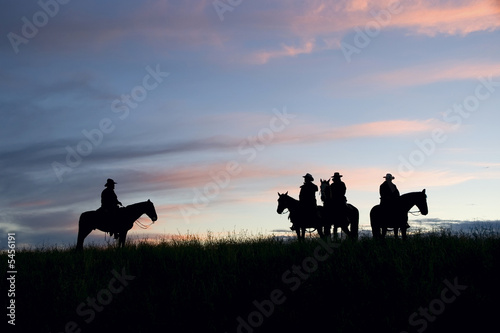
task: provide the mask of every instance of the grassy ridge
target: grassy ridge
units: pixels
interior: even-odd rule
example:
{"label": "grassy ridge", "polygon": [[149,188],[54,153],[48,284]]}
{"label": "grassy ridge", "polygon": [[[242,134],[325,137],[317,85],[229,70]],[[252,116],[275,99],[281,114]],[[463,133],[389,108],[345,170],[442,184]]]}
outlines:
{"label": "grassy ridge", "polygon": [[[497,321],[500,295],[498,276],[500,269],[500,241],[497,235],[451,235],[444,232],[430,235],[414,235],[406,242],[389,239],[381,242],[366,237],[354,243],[349,241],[329,245],[314,239],[303,243],[287,242],[274,238],[240,239],[236,238],[202,241],[195,239],[155,244],[139,243],[122,249],[90,247],[82,253],[58,249],[23,250],[16,253],[17,274],[16,287],[16,328],[23,326],[41,332],[87,332],[106,331],[149,332],[154,329],[172,332],[272,332],[288,329],[325,329],[329,332],[364,332],[376,329],[388,332],[414,331],[439,332],[470,328],[476,331]],[[0,266],[6,272],[7,257],[2,253]],[[448,284],[461,286],[454,294]],[[6,290],[6,279],[1,279],[2,290]],[[411,326],[407,320],[416,312]]]}

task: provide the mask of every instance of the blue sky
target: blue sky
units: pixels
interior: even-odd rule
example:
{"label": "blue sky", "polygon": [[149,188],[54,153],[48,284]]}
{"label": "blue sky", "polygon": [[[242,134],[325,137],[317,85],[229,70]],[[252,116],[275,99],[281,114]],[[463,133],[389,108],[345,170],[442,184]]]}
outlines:
{"label": "blue sky", "polygon": [[[130,236],[243,231],[265,234],[290,227],[286,217],[276,214],[277,191],[297,197],[304,173],[310,172],[318,182],[337,171],[344,175],[348,200],[360,210],[360,224],[369,225],[369,209],[379,201],[378,187],[387,171],[393,174],[401,193],[427,189],[429,206],[428,225],[440,220],[467,221],[498,220],[498,189],[500,185],[499,131],[500,79],[500,5],[498,1],[208,1],[70,1],[42,0],[4,3],[0,16],[2,39],[0,46],[0,120],[1,192],[0,231],[17,233],[20,241],[34,246],[75,243],[78,217],[83,211],[97,209],[107,177],[116,180],[119,200],[126,205],[151,199],[158,210],[159,221],[146,231],[134,227]],[[94,231],[94,240],[102,240],[104,234]]]}

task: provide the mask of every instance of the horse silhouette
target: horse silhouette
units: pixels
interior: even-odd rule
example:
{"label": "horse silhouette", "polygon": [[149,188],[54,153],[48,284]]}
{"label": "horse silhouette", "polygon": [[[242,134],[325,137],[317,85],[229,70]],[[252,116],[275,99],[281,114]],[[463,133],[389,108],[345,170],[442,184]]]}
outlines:
{"label": "horse silhouette", "polygon": [[138,203],[130,205],[124,208],[119,208],[115,216],[112,218],[100,211],[88,211],[81,214],[79,221],[79,229],[76,250],[83,250],[84,239],[89,235],[92,230],[98,229],[105,232],[110,232],[118,235],[119,246],[123,247],[125,243],[127,233],[132,227],[135,221],[145,213],[154,223],[157,219],[157,214],[154,205],[149,199],[148,201]]}
{"label": "horse silhouette", "polygon": [[318,214],[311,213],[310,209],[304,209],[300,201],[288,195],[288,192],[281,194],[278,192],[278,201],[277,214],[283,214],[284,210],[288,208],[289,214],[288,218],[292,224],[291,229],[296,231],[298,240],[305,240],[305,232],[307,228],[312,228],[316,229],[320,237],[323,237],[330,234],[331,223],[330,225],[327,220],[322,217],[324,214],[323,206],[317,206],[318,210]]}
{"label": "horse silhouette", "polygon": [[403,241],[407,237],[406,233],[408,218],[408,213],[411,208],[416,205],[422,215],[427,215],[428,211],[426,190],[425,189],[421,192],[413,192],[404,194],[399,197],[396,204],[394,206],[386,207],[379,205],[373,207],[370,212],[370,219],[372,230],[373,238],[384,238],[387,232],[388,228],[394,228],[394,232],[395,238],[398,238],[398,229],[401,229]]}
{"label": "horse silhouette", "polygon": [[[340,214],[336,211],[336,207],[330,194],[330,179],[326,180],[320,179],[320,184],[321,198],[324,204],[324,216],[333,228],[333,234],[336,239],[338,236],[338,227],[350,238],[353,239],[358,239],[359,221],[359,210],[354,206],[352,204],[346,203],[346,209],[345,214]],[[349,225],[351,229],[348,229]]]}

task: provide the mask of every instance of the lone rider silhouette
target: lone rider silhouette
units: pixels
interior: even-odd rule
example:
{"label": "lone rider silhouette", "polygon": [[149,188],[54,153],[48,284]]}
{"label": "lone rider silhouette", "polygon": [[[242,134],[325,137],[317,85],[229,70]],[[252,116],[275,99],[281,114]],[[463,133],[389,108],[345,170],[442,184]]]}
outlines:
{"label": "lone rider silhouette", "polygon": [[[101,196],[101,208],[105,214],[111,218],[115,218],[118,212],[119,207],[117,206],[122,206],[122,202],[118,201],[117,196],[114,191],[115,186],[116,182],[111,179],[107,179],[105,186],[106,188],[102,191]],[[110,232],[110,236],[113,236],[113,232]],[[116,233],[115,240],[118,236]]]}
{"label": "lone rider silhouette", "polygon": [[304,177],[304,184],[300,186],[299,200],[305,213],[305,216],[311,216],[318,217],[317,205],[316,196],[316,192],[318,191],[318,187],[313,183],[314,179],[311,174],[307,173]]}

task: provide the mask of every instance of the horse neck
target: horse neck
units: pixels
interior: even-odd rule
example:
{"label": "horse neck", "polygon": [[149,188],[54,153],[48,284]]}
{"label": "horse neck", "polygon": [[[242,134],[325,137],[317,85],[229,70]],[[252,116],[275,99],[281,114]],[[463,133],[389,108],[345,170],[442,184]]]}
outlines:
{"label": "horse neck", "polygon": [[291,212],[297,209],[298,205],[299,205],[299,201],[294,198],[287,196],[288,206],[289,211]]}
{"label": "horse neck", "polygon": [[144,214],[145,210],[144,205],[147,203],[145,202],[140,202],[142,203],[138,203],[130,205],[125,208],[129,214],[131,218],[131,219],[136,220]]}
{"label": "horse neck", "polygon": [[406,211],[409,211],[412,207],[416,205],[418,201],[418,195],[421,193],[419,192],[410,192],[412,193],[408,193],[401,195],[402,208]]}
{"label": "horse neck", "polygon": [[321,196],[324,202],[329,201],[331,199],[330,190],[330,184],[325,184],[327,185],[323,185],[319,188],[321,188]]}

